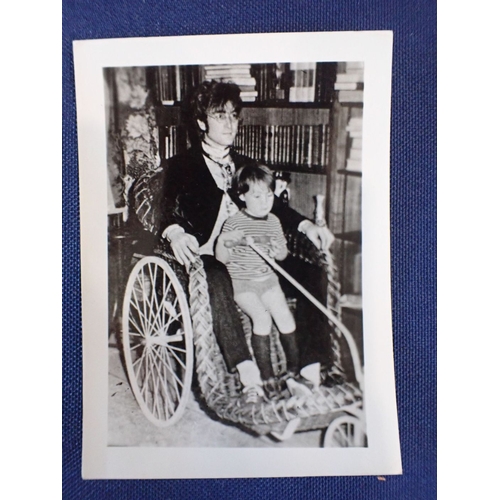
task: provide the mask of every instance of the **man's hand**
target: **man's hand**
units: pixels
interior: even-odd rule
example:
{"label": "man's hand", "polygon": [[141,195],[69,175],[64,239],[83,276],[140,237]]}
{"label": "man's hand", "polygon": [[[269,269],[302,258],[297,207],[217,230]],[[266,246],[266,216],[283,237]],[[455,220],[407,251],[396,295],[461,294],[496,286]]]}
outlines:
{"label": "man's hand", "polygon": [[194,261],[195,257],[199,252],[199,244],[195,237],[182,231],[178,231],[171,235],[170,242],[174,255],[178,262],[187,267],[191,263]]}
{"label": "man's hand", "polygon": [[334,240],[334,236],[329,229],[325,226],[321,227],[314,224],[315,223],[310,222],[304,229],[306,235],[313,243],[318,249],[324,250],[328,250]]}

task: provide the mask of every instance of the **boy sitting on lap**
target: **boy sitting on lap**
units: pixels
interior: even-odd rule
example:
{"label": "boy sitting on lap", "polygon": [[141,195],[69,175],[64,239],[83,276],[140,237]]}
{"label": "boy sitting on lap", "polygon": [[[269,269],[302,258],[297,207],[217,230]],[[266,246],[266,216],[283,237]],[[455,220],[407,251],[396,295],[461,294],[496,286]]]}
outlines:
{"label": "boy sitting on lap", "polygon": [[274,270],[247,244],[253,243],[271,258],[281,261],[285,259],[288,253],[287,245],[279,219],[271,211],[274,200],[274,180],[272,172],[266,166],[250,164],[242,167],[235,173],[234,184],[240,199],[247,206],[227,219],[216,244],[215,253],[216,258],[226,265],[232,281],[235,301],[238,305],[251,319],[253,332],[251,344],[263,383],[264,393],[268,399],[279,399],[281,391],[278,382],[275,377],[270,356],[270,336],[273,319],[280,333],[280,339],[287,361],[288,378],[298,377],[299,365],[299,353],[295,331],[296,324]]}

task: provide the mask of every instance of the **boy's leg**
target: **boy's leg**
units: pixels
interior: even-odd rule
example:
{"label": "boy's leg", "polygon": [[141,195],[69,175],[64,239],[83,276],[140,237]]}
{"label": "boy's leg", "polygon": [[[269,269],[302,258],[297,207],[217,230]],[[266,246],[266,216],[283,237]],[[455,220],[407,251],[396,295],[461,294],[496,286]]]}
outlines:
{"label": "boy's leg", "polygon": [[266,336],[270,334],[272,325],[272,319],[270,313],[255,292],[246,292],[238,293],[234,296],[234,300],[242,310],[246,314],[251,318],[253,333],[262,336]]}
{"label": "boy's leg", "polygon": [[264,306],[269,312],[277,326],[280,333],[287,334],[295,331],[296,328],[295,321],[289,307],[285,296],[279,284],[278,280],[276,280],[276,285],[265,291],[262,295],[261,299]]}
{"label": "boy's leg", "polygon": [[268,380],[274,376],[270,355],[270,335],[272,324],[272,320],[271,316],[255,292],[239,293],[234,297],[235,301],[246,314],[251,318],[253,333],[251,340],[255,358],[263,380]]}
{"label": "boy's leg", "polygon": [[297,341],[295,321],[287,303],[286,298],[278,282],[278,284],[265,292],[262,296],[262,301],[270,311],[280,333],[280,341],[286,357],[287,363],[287,371],[295,375],[298,374],[300,367],[300,353]]}

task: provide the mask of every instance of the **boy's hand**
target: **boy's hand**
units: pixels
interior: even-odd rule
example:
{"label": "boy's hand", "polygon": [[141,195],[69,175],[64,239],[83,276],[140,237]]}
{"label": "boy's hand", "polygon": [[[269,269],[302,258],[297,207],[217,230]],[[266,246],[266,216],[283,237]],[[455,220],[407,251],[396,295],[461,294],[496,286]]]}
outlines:
{"label": "boy's hand", "polygon": [[275,238],[271,238],[270,242],[270,246],[268,252],[270,257],[278,260],[282,260],[286,257],[287,251],[286,246],[280,245],[277,239]]}
{"label": "boy's hand", "polygon": [[235,230],[221,233],[218,238],[218,242],[227,248],[235,246],[238,244],[242,244],[245,238],[243,230]]}

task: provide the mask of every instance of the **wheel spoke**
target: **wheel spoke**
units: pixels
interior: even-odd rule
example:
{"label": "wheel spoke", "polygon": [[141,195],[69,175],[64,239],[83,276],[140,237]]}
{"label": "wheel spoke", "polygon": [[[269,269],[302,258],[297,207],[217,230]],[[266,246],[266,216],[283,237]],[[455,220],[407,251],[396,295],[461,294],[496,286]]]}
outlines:
{"label": "wheel spoke", "polygon": [[[158,404],[162,393],[161,389],[159,388],[163,388],[162,379],[162,368],[164,367],[158,365],[156,356],[152,355],[152,361],[156,369],[156,372],[157,376],[155,379],[155,400],[158,400]],[[160,418],[161,417],[160,412],[161,414],[161,405],[157,404],[157,409],[158,417]]]}
{"label": "wheel spoke", "polygon": [[[174,351],[175,351],[186,354],[187,350],[179,347],[174,346],[173,344],[169,342],[168,344],[168,348]],[[182,339],[184,342],[184,338],[185,339],[183,334],[179,334],[182,335]]]}
{"label": "wheel spoke", "polygon": [[158,402],[158,380],[159,376],[158,367],[156,362],[153,355],[151,359],[152,360],[151,369],[153,373],[156,368],[156,377],[154,372],[151,377],[152,385],[152,407],[151,409],[154,416],[156,411],[156,415],[160,418],[160,414]]}
{"label": "wheel spoke", "polygon": [[141,394],[142,396],[145,391],[146,393],[145,398],[143,395],[146,405],[147,407],[148,405],[147,391],[144,390],[146,389],[149,382],[149,378],[150,372],[149,368],[148,368],[150,364],[149,361],[149,355],[150,357],[149,349],[146,349],[145,354],[146,361],[145,362],[145,377],[143,381],[143,385],[141,389]]}
{"label": "wheel spoke", "polygon": [[[178,377],[173,369],[171,365],[170,358],[169,360],[168,356],[166,360],[161,357],[153,348],[152,350],[158,358],[161,361],[171,374],[175,380],[174,379],[174,385],[173,383],[176,393],[177,397],[180,399],[180,394],[178,390],[177,384],[182,388],[183,387],[183,383]],[[176,380],[177,382],[176,384],[175,382]]]}
{"label": "wheel spoke", "polygon": [[172,305],[169,301],[165,302],[165,308],[168,312],[169,316],[165,329],[168,330],[168,328],[172,323],[174,321],[178,320],[178,319],[181,314],[181,311],[177,312],[178,299],[176,297],[173,304]]}
{"label": "wheel spoke", "polygon": [[177,361],[183,368],[184,369],[186,369],[186,365],[185,364],[174,351],[175,350],[170,350],[170,346],[171,345],[167,344],[167,349],[169,349],[171,355],[172,354],[174,356]]}
{"label": "wheel spoke", "polygon": [[[132,363],[132,369],[135,373],[135,377],[138,383],[141,379],[141,373],[143,370],[144,361],[146,358],[145,351],[144,351],[141,356]],[[136,367],[137,363],[138,365],[137,370]]]}
{"label": "wheel spoke", "polygon": [[137,324],[131,315],[129,315],[129,321],[137,330],[137,332],[131,332],[129,327],[129,334],[132,335],[143,337],[145,337],[146,336],[141,333],[141,328]]}
{"label": "wheel spoke", "polygon": [[342,443],[344,447],[349,447],[350,425],[349,423],[344,423],[346,424],[342,425],[341,430]]}
{"label": "wheel spoke", "polygon": [[[170,324],[174,321],[178,319],[181,313],[177,313],[172,307],[168,307],[170,304],[168,300],[168,296],[163,296],[161,302],[158,307],[160,307],[156,313],[154,320],[154,324],[157,325],[157,331],[160,330],[160,315],[162,315],[162,322],[161,322],[164,326],[164,330],[167,331]],[[169,313],[167,324],[165,325],[165,310]],[[169,309],[173,309],[174,317]]]}
{"label": "wheel spoke", "polygon": [[[166,352],[162,349],[159,354],[153,347],[154,355],[160,360],[162,364],[174,378],[173,383],[175,390],[176,388],[177,397],[181,398],[178,391],[177,384],[182,387],[183,385],[182,381],[178,377],[173,367],[170,359]],[[167,373],[166,379],[170,378]]]}
{"label": "wheel spoke", "polygon": [[[169,281],[168,289],[164,294],[160,303],[157,303],[157,309],[155,315],[153,319],[153,323],[156,331],[160,331],[163,324],[164,326],[164,330],[167,331],[170,324],[174,321],[178,319],[182,312],[176,312],[177,298],[175,298],[174,305],[170,304],[169,300],[169,296],[168,292],[170,291],[171,283]],[[165,321],[166,312],[168,313],[168,317],[167,321]],[[161,321],[159,320],[161,315]]]}
{"label": "wheel spoke", "polygon": [[147,333],[149,335],[151,335],[151,326],[150,319],[147,314],[148,308],[147,306],[151,306],[150,305],[146,288],[145,283],[144,272],[144,268],[142,268],[140,274],[140,275],[142,279],[142,299],[143,316],[145,320],[146,324],[148,328]]}
{"label": "wheel spoke", "polygon": [[157,268],[156,264],[153,271],[151,268],[151,264],[148,264],[149,275],[151,282],[151,301],[149,302],[150,310],[149,319],[150,317],[150,323],[152,326],[151,334],[155,333],[160,329],[161,325],[159,321],[160,306],[158,303],[158,299],[156,291]]}
{"label": "wheel spoke", "polygon": [[149,332],[150,331],[146,328],[145,321],[146,319],[138,304],[139,300],[137,298],[136,291],[133,287],[132,291],[135,301],[131,301],[131,305],[134,307],[138,314],[140,319],[140,322],[142,326],[142,331],[144,332],[144,336],[146,336]]}
{"label": "wheel spoke", "polygon": [[[168,378],[168,374],[166,365],[163,361],[161,365],[163,370],[163,386],[165,398],[165,410],[167,418],[175,413],[176,408],[175,401],[172,400],[172,396],[169,390]],[[160,350],[162,361],[165,355],[164,351]],[[175,380],[174,383],[175,385]]]}
{"label": "wheel spoke", "polygon": [[[163,302],[163,298],[168,296],[172,282],[169,279],[167,287],[166,283],[167,276],[164,272],[162,275],[162,300]],[[165,309],[162,307],[160,307],[161,315],[161,320],[163,326],[165,323]]]}

